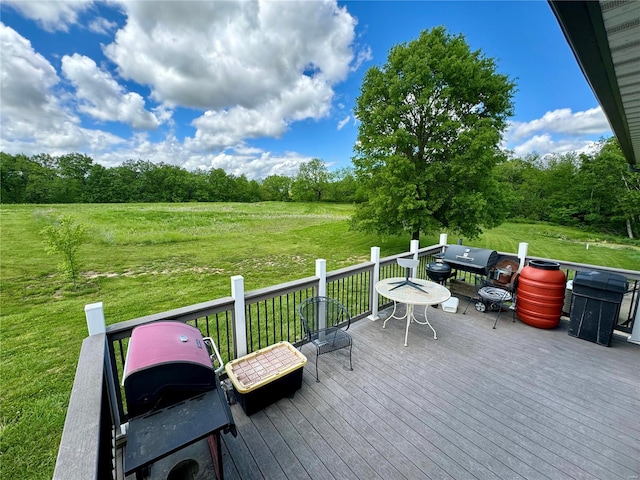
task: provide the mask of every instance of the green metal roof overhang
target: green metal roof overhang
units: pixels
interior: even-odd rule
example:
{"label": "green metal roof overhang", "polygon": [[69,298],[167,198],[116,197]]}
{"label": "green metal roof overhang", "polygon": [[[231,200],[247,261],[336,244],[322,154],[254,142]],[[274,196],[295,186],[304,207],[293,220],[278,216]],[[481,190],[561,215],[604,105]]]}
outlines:
{"label": "green metal roof overhang", "polygon": [[623,153],[632,168],[640,168],[640,0],[584,1],[567,1],[549,0],[550,5],[575,56],[585,76],[609,121],[611,127],[618,140]]}

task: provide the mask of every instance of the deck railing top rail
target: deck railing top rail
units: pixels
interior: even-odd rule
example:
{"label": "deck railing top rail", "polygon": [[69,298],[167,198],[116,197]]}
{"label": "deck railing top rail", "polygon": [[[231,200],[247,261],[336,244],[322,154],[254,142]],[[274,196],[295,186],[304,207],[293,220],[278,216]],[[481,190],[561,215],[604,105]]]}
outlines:
{"label": "deck railing top rail", "polygon": [[137,326],[152,322],[169,320],[184,321],[192,320],[225,311],[232,307],[235,301],[233,297],[224,297],[215,300],[204,302],[198,304],[182,307],[167,311],[113,324],[106,327],[106,331],[111,340],[115,340],[130,337],[132,329]]}

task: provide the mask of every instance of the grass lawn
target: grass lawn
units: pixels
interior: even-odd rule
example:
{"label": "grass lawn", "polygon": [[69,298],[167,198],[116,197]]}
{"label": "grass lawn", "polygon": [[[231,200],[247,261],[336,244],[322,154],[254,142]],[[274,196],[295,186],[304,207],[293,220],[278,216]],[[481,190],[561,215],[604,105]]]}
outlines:
{"label": "grass lawn", "polygon": [[[316,258],[326,258],[329,271],[369,260],[371,246],[380,246],[382,257],[408,250],[409,236],[381,237],[348,230],[348,219],[353,209],[350,205],[281,203],[233,204],[38,205],[0,206],[0,450],[2,479],[46,479],[52,475],[81,343],[87,334],[83,306],[102,301],[108,324],[230,295],[230,276],[243,274],[247,291],[314,274]],[[593,264],[640,270],[640,242],[624,245],[580,231],[546,225],[506,224],[467,244],[507,252],[517,252],[519,241],[529,242],[529,255]],[[57,271],[58,258],[46,255],[40,230],[54,219],[68,213],[88,227],[89,237],[80,250],[82,281],[77,291]],[[436,244],[438,234],[422,238],[421,246]],[[450,243],[456,243],[457,237],[449,236]]]}

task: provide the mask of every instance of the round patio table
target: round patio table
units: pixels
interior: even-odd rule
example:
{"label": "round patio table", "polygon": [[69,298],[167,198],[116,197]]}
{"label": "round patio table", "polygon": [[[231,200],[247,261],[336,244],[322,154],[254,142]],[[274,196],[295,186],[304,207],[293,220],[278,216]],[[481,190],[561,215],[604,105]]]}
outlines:
{"label": "round patio table", "polygon": [[[390,316],[386,318],[383,325],[385,329],[387,321],[392,318],[401,319],[407,318],[404,347],[408,345],[408,334],[409,326],[411,322],[429,326],[434,333],[434,339],[437,339],[436,331],[430,323],[427,317],[427,307],[431,305],[436,305],[446,301],[451,297],[451,292],[445,287],[437,283],[421,279],[415,278],[407,279],[399,277],[394,277],[381,280],[375,284],[376,291],[381,295],[394,301],[394,307]],[[415,306],[425,306],[424,313],[424,321],[418,320],[414,314]],[[398,303],[406,304],[406,309],[404,315],[396,316],[396,312]]]}

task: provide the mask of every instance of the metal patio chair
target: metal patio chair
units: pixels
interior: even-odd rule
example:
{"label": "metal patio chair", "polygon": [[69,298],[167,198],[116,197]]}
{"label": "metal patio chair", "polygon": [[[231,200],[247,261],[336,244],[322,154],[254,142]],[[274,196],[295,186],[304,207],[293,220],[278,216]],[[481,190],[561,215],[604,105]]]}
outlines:
{"label": "metal patio chair", "polygon": [[340,349],[349,347],[349,354],[350,370],[353,370],[352,363],[352,337],[346,331],[350,327],[351,318],[346,308],[336,300],[328,297],[316,296],[304,300],[298,307],[298,311],[301,318],[305,336],[304,343],[312,342],[316,349],[316,381],[319,382],[318,367],[318,360],[320,355]]}

